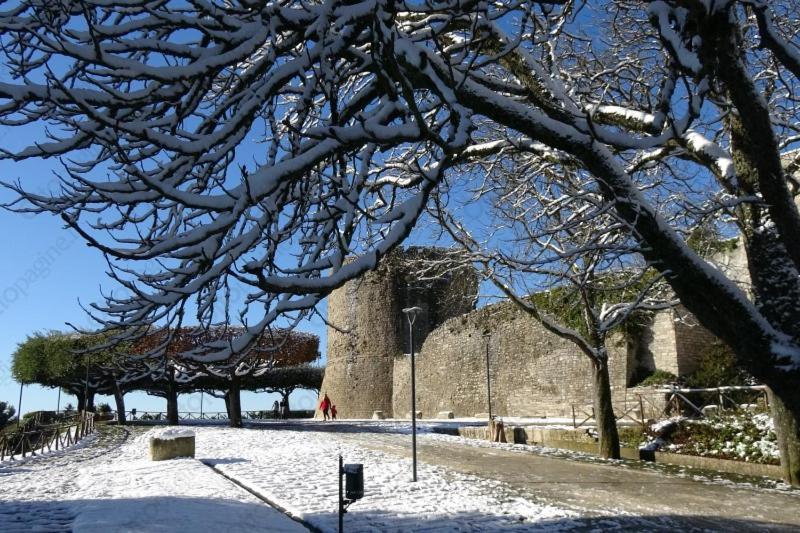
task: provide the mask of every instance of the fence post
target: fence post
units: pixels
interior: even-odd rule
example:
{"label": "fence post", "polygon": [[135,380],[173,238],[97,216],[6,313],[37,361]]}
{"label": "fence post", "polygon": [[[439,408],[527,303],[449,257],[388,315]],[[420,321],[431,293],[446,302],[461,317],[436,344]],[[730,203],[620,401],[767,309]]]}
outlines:
{"label": "fence post", "polygon": [[643,402],[641,394],[638,395],[638,396],[640,411],[641,423],[644,428],[645,426],[645,417],[644,413]]}

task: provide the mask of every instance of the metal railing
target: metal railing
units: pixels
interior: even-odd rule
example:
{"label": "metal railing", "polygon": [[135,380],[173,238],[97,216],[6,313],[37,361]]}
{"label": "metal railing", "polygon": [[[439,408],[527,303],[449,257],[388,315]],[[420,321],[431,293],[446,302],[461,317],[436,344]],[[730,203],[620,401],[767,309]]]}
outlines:
{"label": "metal railing", "polygon": [[28,455],[35,456],[42,453],[65,448],[74,444],[95,430],[94,413],[88,412],[83,412],[61,421],[48,424],[39,423],[38,417],[30,423],[24,425],[13,431],[8,431],[0,435],[0,460],[13,459],[20,455],[23,459]]}
{"label": "metal railing", "polygon": [[[181,421],[220,420],[224,421],[229,419],[227,412],[199,412],[187,411],[178,413],[178,419]],[[144,411],[132,410],[126,412],[126,420],[139,422],[162,421],[167,420],[167,413],[162,411]],[[259,411],[242,411],[242,418],[245,420],[263,420],[282,419],[281,414],[272,410],[263,410]],[[288,418],[312,418],[314,414],[314,410],[291,410],[289,414]]]}
{"label": "metal railing", "polygon": [[[132,421],[160,421],[167,420],[167,413],[162,411],[144,411],[132,410],[126,412],[126,419]],[[179,420],[227,420],[229,415],[225,412],[179,412],[178,416]]]}

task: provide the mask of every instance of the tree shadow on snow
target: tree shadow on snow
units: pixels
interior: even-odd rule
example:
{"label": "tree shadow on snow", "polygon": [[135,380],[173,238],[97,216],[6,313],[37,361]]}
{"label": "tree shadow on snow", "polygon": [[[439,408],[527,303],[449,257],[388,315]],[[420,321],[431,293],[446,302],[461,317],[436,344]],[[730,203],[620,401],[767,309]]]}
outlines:
{"label": "tree shadow on snow", "polygon": [[37,531],[60,532],[109,533],[119,532],[176,533],[180,532],[193,533],[222,531],[226,533],[255,531],[286,532],[306,531],[305,527],[273,508],[261,502],[245,502],[215,498],[164,497],[49,501],[0,501],[0,530],[4,533]]}
{"label": "tree shadow on snow", "polygon": [[[706,532],[710,531],[731,532],[798,531],[798,525],[771,523],[753,520],[732,519],[715,516],[690,516],[668,515],[544,519],[536,522],[525,521],[508,516],[473,513],[450,514],[445,516],[421,519],[413,516],[401,516],[377,512],[358,512],[353,506],[344,516],[344,531],[349,532],[443,532],[491,532],[496,531],[529,532],[546,531],[594,532],[618,531],[639,532]],[[334,513],[323,513],[303,517],[318,531],[335,532],[338,527],[338,515]]]}
{"label": "tree shadow on snow", "polygon": [[[239,532],[338,531],[338,517],[337,512],[305,514],[303,526],[266,504],[206,498],[146,497],[145,498],[14,502],[0,500],[0,531],[6,533],[36,531],[106,533],[121,531],[154,533]],[[717,531],[798,531],[797,525],[769,523],[753,520],[730,519],[726,517],[661,515],[642,517],[631,516],[545,519],[537,522],[525,522],[512,516],[477,513],[459,513],[423,518],[411,514],[403,515],[378,511],[359,511],[356,503],[344,517],[344,532],[427,532],[556,531],[584,532],[593,531],[680,531],[684,532]]]}

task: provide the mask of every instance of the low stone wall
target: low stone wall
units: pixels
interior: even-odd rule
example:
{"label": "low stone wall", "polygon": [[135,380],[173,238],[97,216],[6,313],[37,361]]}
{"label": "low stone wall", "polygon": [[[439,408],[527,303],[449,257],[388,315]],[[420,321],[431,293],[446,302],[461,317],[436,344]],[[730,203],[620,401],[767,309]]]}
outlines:
{"label": "low stone wall", "polygon": [[[779,466],[680,454],[660,452],[648,452],[636,449],[624,447],[620,449],[622,458],[632,460],[640,460],[743,475],[781,479],[783,474]],[[585,429],[567,430],[532,426],[532,427],[510,426],[504,428],[508,443],[536,445],[597,455],[598,449],[597,439],[588,434]],[[479,440],[488,440],[488,428],[483,426],[458,427],[458,436]],[[625,439],[625,435],[621,435],[621,440]]]}
{"label": "low stone wall", "polygon": [[739,461],[689,455],[660,452],[653,452],[652,456],[648,459],[658,463],[664,463],[681,466],[685,466],[702,469],[719,471],[749,476],[756,476],[780,479],[782,478],[782,471],[780,466],[745,462]]}

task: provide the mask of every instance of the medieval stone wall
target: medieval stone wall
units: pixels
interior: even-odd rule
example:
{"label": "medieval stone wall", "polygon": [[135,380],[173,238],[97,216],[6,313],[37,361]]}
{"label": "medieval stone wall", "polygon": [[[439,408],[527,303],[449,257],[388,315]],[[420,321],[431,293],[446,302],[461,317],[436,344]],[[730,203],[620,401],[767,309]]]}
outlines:
{"label": "medieval stone wall", "polygon": [[[569,416],[573,405],[589,410],[593,399],[591,364],[587,356],[579,352],[573,343],[548,332],[534,319],[509,302],[487,307],[463,316],[449,320],[430,333],[416,360],[417,390],[417,407],[425,418],[435,416],[442,411],[451,411],[457,416],[472,416],[478,413],[487,413],[486,344],[483,331],[490,330],[489,353],[493,413],[502,416]],[[609,341],[612,392],[615,404],[621,407],[625,399],[627,368],[627,345],[621,337]],[[395,358],[393,410],[396,416],[406,416],[410,411],[410,357]]]}
{"label": "medieval stone wall", "polygon": [[[466,313],[473,309],[477,290],[477,274],[472,270],[466,271],[456,268],[448,268],[437,250],[413,248],[393,253],[382,260],[378,269],[346,284],[328,296],[328,335],[327,364],[321,392],[328,395],[337,408],[340,418],[370,418],[374,411],[382,411],[387,416],[392,416],[393,376],[396,357],[409,351],[408,323],[402,312],[403,308],[418,306],[421,310],[414,323],[415,343],[419,347],[430,331],[448,318]],[[419,266],[419,261],[428,262]]]}
{"label": "medieval stone wall", "polygon": [[[417,406],[427,418],[448,410],[461,417],[488,412],[486,377],[486,330],[491,333],[489,351],[493,413],[502,416],[571,416],[572,406],[588,411],[593,399],[591,361],[572,343],[549,332],[512,303],[497,304],[472,312],[478,282],[474,270],[449,268],[444,255],[435,250],[413,248],[385,257],[379,269],[337,290],[328,299],[328,320],[341,330],[328,328],[328,364],[321,392],[328,393],[343,418],[368,418],[378,409],[388,417],[407,417],[410,413],[410,367],[408,325],[401,311],[404,307],[419,306],[422,310],[413,328],[417,355]],[[654,312],[649,322],[637,326],[626,339],[621,334],[608,342],[613,401],[619,416],[638,401],[635,391],[627,388],[657,369],[683,376],[694,371],[698,357],[716,339],[682,308]],[[728,273],[744,269],[742,247],[735,247],[717,259]],[[644,410],[655,413],[664,399],[654,397]],[[421,269],[415,262],[420,260],[436,265]]]}
{"label": "medieval stone wall", "polygon": [[383,266],[377,270],[346,284],[328,297],[328,358],[321,392],[328,395],[342,418],[369,418],[374,410],[391,411],[393,357],[402,350],[401,332],[397,320],[400,309],[395,283],[387,267]]}

